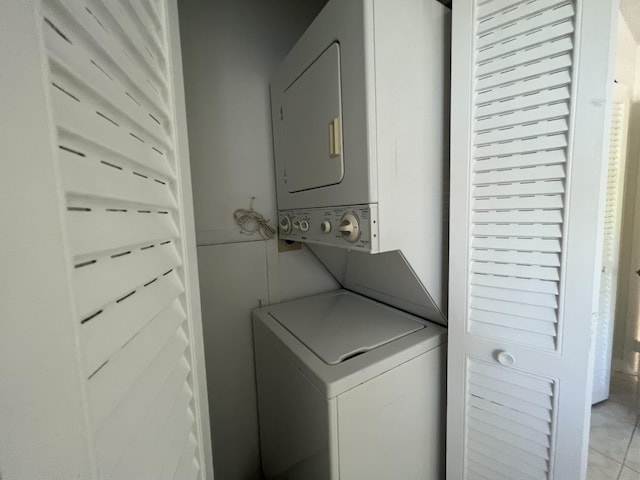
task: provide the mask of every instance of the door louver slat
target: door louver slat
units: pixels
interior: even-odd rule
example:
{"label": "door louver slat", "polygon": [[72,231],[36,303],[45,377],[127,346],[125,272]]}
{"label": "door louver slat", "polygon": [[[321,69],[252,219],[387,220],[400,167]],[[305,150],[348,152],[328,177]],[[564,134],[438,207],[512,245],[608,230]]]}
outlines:
{"label": "door louver slat", "polygon": [[[180,391],[183,387],[190,371],[189,366],[183,355],[186,347],[185,343],[174,340],[165,346],[162,353],[156,358],[154,368],[149,368],[108,419],[97,432],[96,442],[99,453],[100,470],[107,476],[114,470],[120,460],[131,446],[137,444],[140,440],[136,437],[148,421],[160,421],[168,414]],[[138,414],[141,409],[148,409],[146,417]]]}
{"label": "door louver slat", "polygon": [[[519,435],[516,435],[506,430],[500,428],[494,425],[474,418],[469,418],[469,429],[472,430],[485,433],[488,437],[505,441],[511,444],[518,449],[524,450],[532,453],[540,457],[540,460],[544,460],[545,454],[544,452],[548,451],[548,447],[545,445],[531,441]],[[543,461],[538,461],[538,464],[543,464]],[[517,475],[510,478],[519,478]],[[490,461],[489,465],[494,463]]]}
{"label": "door louver slat", "polygon": [[468,388],[468,432],[469,452],[467,470],[471,471],[475,463],[511,479],[531,478],[548,479],[550,455],[555,383],[551,380],[531,375],[469,359],[467,376]]}
{"label": "door louver slat", "polygon": [[159,56],[162,60],[166,62],[164,51],[164,46],[153,20],[145,8],[143,7],[142,2],[130,2],[128,6],[132,9],[136,16],[138,25],[142,28],[140,29],[150,42],[154,49],[154,53]]}
{"label": "door louver slat", "polygon": [[[147,415],[143,418],[141,424],[136,426],[135,434],[118,455],[107,460],[113,460],[108,464],[109,470],[114,472],[113,478],[118,478],[117,474],[126,474],[132,470],[142,468],[136,460],[149,454],[147,451],[160,434],[162,429],[174,406],[180,403],[188,402],[189,392],[188,388],[184,381],[189,372],[186,360],[182,358],[163,386],[154,402],[150,404]],[[121,478],[139,478],[122,476]]]}
{"label": "door louver slat", "polygon": [[113,160],[109,161],[87,155],[83,157],[61,150],[59,154],[61,161],[61,173],[64,187],[68,194],[83,197],[99,197],[125,203],[141,205],[145,207],[156,207],[160,209],[177,209],[177,204],[166,181],[141,173],[140,169],[130,170],[124,166],[116,165]]}
{"label": "door louver slat", "polygon": [[533,32],[529,32],[525,35],[510,39],[501,43],[493,44],[486,48],[479,51],[477,58],[478,62],[483,62],[494,58],[503,56],[541,43],[553,39],[569,34],[573,32],[573,23],[570,21],[562,21],[536,30]]}
{"label": "door louver slat", "polygon": [[513,68],[522,65],[528,64],[541,58],[552,56],[559,53],[572,49],[571,39],[567,37],[563,37],[558,40],[553,40],[549,42],[535,45],[528,48],[521,49],[518,53],[511,53],[497,59],[484,61],[478,65],[477,73],[479,76],[491,74],[497,72],[497,69]]}
{"label": "door louver slat", "polygon": [[477,249],[508,250],[530,252],[559,252],[561,248],[560,243],[557,239],[529,238],[524,238],[518,237],[514,238],[502,237],[475,237],[472,246]]}
{"label": "door louver slat", "polygon": [[547,471],[540,468],[539,465],[532,464],[521,460],[514,456],[506,455],[502,451],[500,454],[484,445],[474,445],[474,451],[485,457],[490,458],[493,462],[497,462],[504,465],[509,465],[509,467],[517,472],[516,476],[512,478],[542,480],[546,479]]}
{"label": "door louver slat", "polygon": [[160,113],[156,111],[155,115],[145,109],[128,95],[125,87],[114,80],[114,73],[106,70],[106,66],[101,65],[90,57],[84,55],[82,49],[69,43],[51,29],[46,29],[45,37],[53,66],[56,72],[60,71],[59,77],[69,83],[73,82],[80,89],[89,91],[103,102],[126,116],[155,140],[166,148],[170,148],[166,134],[163,128],[163,122],[160,118]]}
{"label": "door louver slat", "polygon": [[471,272],[476,273],[506,276],[520,278],[524,278],[559,281],[559,276],[558,269],[527,265],[506,264],[483,262],[472,262],[471,267]]}
{"label": "door louver slat", "polygon": [[555,102],[561,102],[571,97],[567,84],[571,82],[567,71],[561,71],[531,81],[527,84],[521,82],[498,89],[481,92],[478,96],[479,103],[476,109],[475,118],[485,118],[492,115],[509,114],[516,111],[522,111],[542,105],[551,105]]}
{"label": "door louver slat", "polygon": [[569,68],[571,65],[571,57],[567,54],[563,54],[557,56],[546,58],[520,67],[510,68],[478,79],[476,85],[477,90],[482,91],[519,81],[537,78],[542,74],[550,73]]}
{"label": "door louver slat", "polygon": [[525,472],[519,469],[511,462],[506,463],[505,458],[495,453],[491,457],[471,448],[469,450],[469,460],[478,462],[480,464],[486,467],[490,465],[491,469],[501,476],[496,478],[501,478],[529,480],[539,480],[540,478],[544,479],[546,477],[537,477],[530,474],[534,470],[530,467],[524,468]]}
{"label": "door louver slat", "polygon": [[526,292],[513,290],[508,292],[503,288],[497,288],[473,285],[472,290],[472,296],[479,298],[489,298],[493,299],[511,301],[527,305],[535,305],[553,308],[557,308],[557,299],[555,295]]}
{"label": "door louver slat", "polygon": [[519,138],[508,141],[496,143],[476,145],[475,149],[476,155],[479,159],[483,158],[487,158],[504,155],[511,155],[525,153],[533,153],[540,150],[549,150],[567,147],[566,137],[561,134],[551,134],[546,136],[523,138]]}
{"label": "door louver slat", "polygon": [[477,478],[491,480],[511,480],[507,477],[503,476],[492,470],[472,460],[468,461],[468,467],[467,474],[468,478],[473,479]]}
{"label": "door louver slat", "polygon": [[106,2],[92,1],[92,5],[99,11],[105,12],[100,17],[106,21],[106,26],[112,31],[119,31],[122,35],[123,40],[128,44],[130,53],[134,58],[137,64],[141,66],[151,76],[156,87],[163,92],[166,90],[166,80],[162,72],[165,65],[162,59],[155,57],[151,52],[149,47],[139,33],[139,28],[130,15],[125,12],[120,2]]}
{"label": "door louver slat", "polygon": [[495,403],[486,402],[482,399],[475,397],[470,397],[469,402],[470,407],[476,408],[479,411],[483,409],[493,414],[496,418],[507,419],[512,422],[538,431],[544,434],[548,433],[548,427],[547,422],[531,417],[524,416],[517,412]]}
{"label": "door louver slat", "polygon": [[173,180],[175,176],[168,164],[164,154],[153,146],[145,143],[139,136],[121,127],[116,121],[111,119],[94,108],[83,104],[56,88],[52,93],[54,109],[57,114],[59,128],[69,133],[91,141],[119,155],[136,162],[147,168]]}
{"label": "door louver slat", "polygon": [[159,468],[156,467],[155,471],[152,475],[147,477],[150,479],[168,480],[173,479],[177,468],[180,461],[182,452],[188,444],[189,440],[192,436],[190,432],[194,421],[194,417],[190,411],[188,411],[186,420],[182,426],[180,431],[167,450],[167,455]]}
{"label": "door louver slat", "polygon": [[82,328],[82,339],[86,347],[86,357],[87,375],[89,375],[110,358],[132,338],[149,322],[185,291],[175,271],[166,276],[160,276],[144,287],[136,291],[135,295],[120,303],[113,303],[105,307],[98,322],[88,321]]}
{"label": "door louver slat", "polygon": [[101,478],[203,478],[200,423],[194,381],[194,354],[183,263],[182,216],[178,166],[175,149],[175,117],[168,27],[164,1],[52,0],[43,4],[43,27],[45,50],[49,60],[51,109],[57,131],[58,161],[67,212],[64,220],[72,270],[72,283],[86,380],[85,385],[97,467]]}
{"label": "door louver slat", "polygon": [[527,237],[560,238],[562,233],[559,225],[549,224],[539,224],[527,222],[522,224],[475,224],[473,230],[473,234],[479,236],[492,236],[515,237]]}
{"label": "door louver slat", "polygon": [[[182,449],[185,440],[193,424],[194,418],[192,413],[188,405],[193,393],[187,389],[184,397],[181,397],[176,404],[172,413],[164,427],[164,431],[159,436],[154,449],[152,456],[147,464],[146,471],[142,478],[146,480],[152,480],[165,478],[170,469],[172,475],[175,469],[171,469],[171,461],[174,461],[176,451],[179,454]],[[173,453],[173,457],[168,455]]]}
{"label": "door louver slat", "polygon": [[[473,190],[472,205],[472,273],[506,277],[510,281],[501,283],[504,292],[489,299],[474,296],[480,291],[471,289],[470,329],[477,333],[491,330],[494,338],[501,331],[503,337],[539,348],[555,348],[556,327],[548,328],[557,322],[558,300],[545,299],[549,307],[532,306],[524,308],[515,301],[509,301],[512,279],[525,279],[558,282],[559,278],[563,216],[565,171],[569,110],[567,87],[548,89],[569,82],[572,62],[574,9],[571,2],[554,0],[535,2],[499,2],[495,0],[483,3],[478,24],[480,36],[476,47],[481,54],[476,61],[476,107]],[[522,322],[522,316],[551,323]],[[487,329],[487,324],[500,324],[501,329]],[[532,334],[528,341],[527,330]]]}
{"label": "door louver slat", "polygon": [[494,250],[485,250],[477,249],[473,251],[472,260],[503,263],[512,263],[528,265],[535,265],[556,267],[560,265],[560,261],[558,255],[545,253],[533,252],[504,251]]}
{"label": "door louver slat", "polygon": [[[125,82],[133,86],[137,93],[141,93],[157,112],[166,111],[166,103],[161,94],[151,82],[140,65],[132,60],[127,48],[117,40],[116,32],[108,32],[104,27],[104,23],[95,16],[94,12],[81,2],[70,0],[59,0],[51,7],[56,17],[56,25],[61,24],[66,27],[65,32],[73,32],[71,39],[72,43],[84,44],[92,54],[104,59],[114,70],[119,72],[119,76],[126,78]],[[60,18],[64,19],[61,23]]]}
{"label": "door louver slat", "polygon": [[534,195],[550,195],[564,193],[564,181],[545,180],[547,181],[538,181],[528,182],[478,186],[474,188],[474,197],[478,198],[487,197],[492,197],[517,196],[526,197]]}
{"label": "door louver slat", "polygon": [[529,20],[536,17],[541,13],[557,7],[560,5],[570,3],[565,0],[539,0],[535,1],[512,2],[504,8],[485,15],[484,7],[479,10],[478,23],[478,31],[480,35],[490,30],[499,30],[500,27],[507,28],[517,22],[526,27],[533,26],[534,29],[538,24],[528,25]]}
{"label": "door louver slat", "polygon": [[572,81],[568,70],[561,70],[546,75],[504,85],[497,88],[489,89],[477,93],[477,100],[478,106],[475,118],[524,109],[545,103],[546,98],[548,103],[569,98],[569,90],[565,87]]}
{"label": "door louver slat", "polygon": [[540,465],[540,460],[545,458],[543,456],[539,456],[534,453],[519,448],[506,442],[501,441],[475,430],[471,430],[469,433],[469,437],[476,443],[481,445],[486,444],[493,444],[509,458],[515,458],[535,468],[535,467]]}
{"label": "door louver slat", "polygon": [[[518,111],[518,122],[536,122],[550,118],[561,117],[568,115],[568,109],[566,104],[562,103],[554,103],[543,107],[536,105],[529,106],[526,110]],[[485,117],[477,119],[475,125],[476,131],[481,131],[512,126],[514,119],[515,111],[505,113],[489,117]]]}
{"label": "door louver slat", "polygon": [[498,312],[478,309],[474,310],[472,318],[476,323],[471,331],[482,333],[489,331],[493,328],[498,332],[502,332],[514,339],[525,337],[528,333],[532,335],[532,342],[537,342],[537,345],[545,345],[549,342],[544,337],[554,330],[555,326],[551,323],[545,321],[505,314]]}
{"label": "door louver slat", "polygon": [[497,211],[484,211],[476,212],[473,217],[474,222],[480,224],[509,224],[513,223],[552,224],[557,224],[562,223],[561,213],[557,210],[537,210],[527,209],[525,210]]}
{"label": "door louver slat", "polygon": [[124,256],[100,258],[93,264],[76,268],[74,274],[74,284],[77,295],[77,309],[83,320],[85,316],[101,309],[111,302],[116,302],[132,291],[163,275],[168,274],[171,270],[180,265],[180,258],[173,244],[169,243],[164,245],[151,245],[141,247]]}
{"label": "door louver slat", "polygon": [[[554,324],[556,321],[553,308],[540,307],[529,305],[520,305],[518,315],[513,315],[514,306],[514,302],[481,298],[473,298],[472,307],[479,310],[501,314],[525,318],[533,320],[539,320],[547,323],[541,325],[546,325],[549,323]],[[548,325],[551,332],[553,331],[552,325]]]}
{"label": "door louver slat", "polygon": [[[157,420],[157,422],[145,421],[130,449],[126,451],[113,472],[113,478],[141,478],[147,468],[151,466],[155,460],[156,464],[162,462],[162,452],[158,452],[161,443],[165,444],[170,443],[173,438],[167,438],[167,432],[177,432],[185,420],[191,399],[193,395],[188,386],[184,384],[176,399],[168,405],[166,410],[153,410],[148,418]],[[165,405],[158,405],[164,408]]]}
{"label": "door louver slat", "polygon": [[162,30],[162,26],[164,23],[163,14],[156,9],[152,0],[141,0],[140,4],[143,4],[145,9],[150,15],[157,30],[160,31]]}
{"label": "door louver slat", "polygon": [[478,198],[474,203],[474,210],[494,210],[517,209],[540,209],[563,208],[563,198],[559,195],[545,195],[543,196],[528,196],[518,197],[496,198]]}
{"label": "door louver slat", "polygon": [[189,472],[193,467],[194,457],[194,453],[197,446],[195,438],[190,434],[186,444],[180,458],[180,460],[173,478],[178,479],[186,479],[190,478]]}
{"label": "door louver slat", "polygon": [[124,211],[120,209],[112,209],[113,211],[106,210],[93,212],[89,215],[84,212],[72,211],[67,213],[67,223],[69,231],[69,241],[74,255],[85,255],[97,252],[120,249],[127,251],[127,246],[144,244],[146,242],[154,243],[176,238],[178,234],[177,228],[168,212],[161,213],[157,211],[143,210]]}
{"label": "door louver slat", "polygon": [[[518,21],[514,21],[503,28],[491,28],[488,21],[483,21],[484,27],[479,34],[477,48],[482,50],[490,46],[498,44],[508,39],[512,39],[526,33],[532,33],[545,26],[549,26],[569,18],[572,18],[575,12],[571,1],[561,1],[543,2],[553,4],[552,8],[544,8],[541,2],[525,2],[535,4],[540,3],[538,13]],[[505,21],[503,18],[490,22],[494,25],[500,22],[504,25]],[[514,6],[514,2],[509,2]],[[546,40],[552,36],[547,36]]]}
{"label": "door louver slat", "polygon": [[164,310],[135,336],[102,367],[91,375],[88,389],[93,405],[92,415],[95,426],[101,425],[127,391],[135,382],[143,371],[151,364],[153,359],[172,336],[176,335],[186,343],[186,339],[180,332],[176,334],[177,327],[185,320],[185,315],[181,308],[174,303],[170,307]]}
{"label": "door louver slat", "polygon": [[[528,324],[520,322],[518,318],[513,318],[510,327],[502,327],[498,325],[498,322],[484,321],[484,312],[478,311],[474,311],[470,318],[474,322],[470,330],[474,334],[484,337],[509,341],[518,344],[523,344],[540,349],[549,350],[553,348],[554,343],[550,336],[547,332],[531,330],[527,329]],[[500,314],[492,313],[490,320],[496,317],[500,317]]]}
{"label": "door louver slat", "polygon": [[500,276],[475,274],[471,276],[471,285],[478,285],[493,286],[507,290],[504,294],[509,294],[511,289],[517,294],[522,291],[528,292],[547,293],[556,296],[558,295],[558,286],[556,282],[543,281],[538,279],[511,278]]}
{"label": "door louver slat", "polygon": [[482,1],[478,2],[477,11],[477,19],[480,21],[487,19],[488,17],[505,10],[513,8],[520,3],[523,3],[529,0],[495,0],[493,1]]}
{"label": "door louver slat", "polygon": [[567,131],[568,127],[564,119],[559,119],[555,120],[551,120],[541,121],[533,123],[529,123],[518,126],[511,126],[495,130],[479,132],[476,138],[478,146],[483,148],[482,152],[485,152],[486,144],[501,143],[512,140],[538,136],[551,135]]}
{"label": "door louver slat", "polygon": [[487,184],[496,184],[523,181],[550,180],[565,177],[564,169],[562,165],[554,165],[532,166],[530,165],[526,167],[509,169],[501,169],[485,172],[477,172],[474,179],[474,184],[478,185]]}

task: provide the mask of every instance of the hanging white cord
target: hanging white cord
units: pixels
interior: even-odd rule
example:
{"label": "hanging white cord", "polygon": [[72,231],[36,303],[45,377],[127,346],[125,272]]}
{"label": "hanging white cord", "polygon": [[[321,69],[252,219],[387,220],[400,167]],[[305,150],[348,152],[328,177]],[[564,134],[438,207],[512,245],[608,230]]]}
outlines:
{"label": "hanging white cord", "polygon": [[270,239],[274,238],[276,231],[273,227],[268,224],[269,220],[264,218],[264,216],[253,210],[253,202],[255,198],[252,196],[250,200],[250,209],[239,209],[234,212],[234,220],[241,228],[241,233],[248,235],[253,235],[258,231],[264,239]]}

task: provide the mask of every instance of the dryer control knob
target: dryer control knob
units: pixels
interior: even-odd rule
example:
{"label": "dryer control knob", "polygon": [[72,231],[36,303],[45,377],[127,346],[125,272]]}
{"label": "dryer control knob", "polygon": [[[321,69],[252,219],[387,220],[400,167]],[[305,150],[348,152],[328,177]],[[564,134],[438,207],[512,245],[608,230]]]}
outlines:
{"label": "dryer control knob", "polygon": [[328,221],[323,221],[320,226],[322,232],[325,233],[329,233],[331,230],[331,223]]}
{"label": "dryer control knob", "polygon": [[351,243],[355,242],[359,239],[360,233],[359,223],[357,218],[353,213],[348,213],[343,216],[341,220],[341,224],[338,228],[338,231],[340,231],[344,239]]}
{"label": "dryer control knob", "polygon": [[285,234],[289,234],[292,230],[292,226],[291,219],[289,215],[285,215],[280,219],[279,224],[279,228],[281,233]]}

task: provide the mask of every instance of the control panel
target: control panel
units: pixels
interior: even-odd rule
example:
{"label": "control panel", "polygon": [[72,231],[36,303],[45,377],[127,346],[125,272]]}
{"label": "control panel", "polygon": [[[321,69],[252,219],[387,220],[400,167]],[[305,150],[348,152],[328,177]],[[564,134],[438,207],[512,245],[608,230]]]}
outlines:
{"label": "control panel", "polygon": [[377,204],[290,210],[280,210],[278,215],[279,238],[288,240],[334,246],[376,253],[378,249],[378,225]]}

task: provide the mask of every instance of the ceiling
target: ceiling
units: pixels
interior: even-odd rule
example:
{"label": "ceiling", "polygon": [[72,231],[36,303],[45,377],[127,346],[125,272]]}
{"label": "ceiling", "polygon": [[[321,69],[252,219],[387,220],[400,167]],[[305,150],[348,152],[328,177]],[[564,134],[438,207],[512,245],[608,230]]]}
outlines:
{"label": "ceiling", "polygon": [[636,43],[640,44],[640,0],[620,0],[620,9],[634,37]]}

